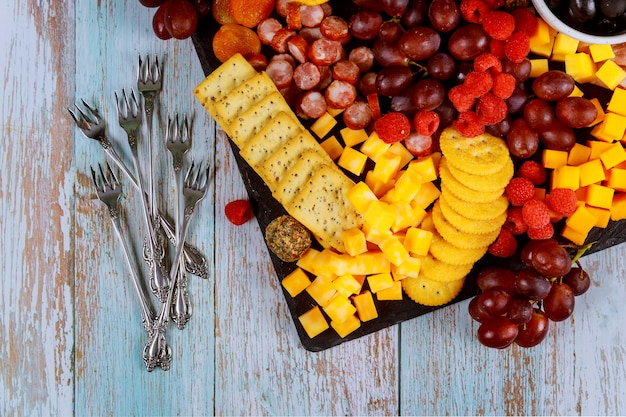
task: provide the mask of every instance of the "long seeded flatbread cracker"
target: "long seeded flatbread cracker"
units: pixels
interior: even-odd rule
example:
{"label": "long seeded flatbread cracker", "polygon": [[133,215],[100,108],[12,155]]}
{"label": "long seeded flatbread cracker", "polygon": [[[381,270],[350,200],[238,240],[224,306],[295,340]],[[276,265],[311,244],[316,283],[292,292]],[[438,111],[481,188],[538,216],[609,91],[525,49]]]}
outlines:
{"label": "long seeded flatbread cracker", "polygon": [[257,173],[262,176],[260,168],[270,156],[286,142],[303,131],[299,123],[295,122],[292,116],[284,112],[280,112],[272,119],[253,137],[248,142],[241,150],[240,154]]}
{"label": "long seeded flatbread cracker", "polygon": [[319,167],[311,179],[307,181],[301,190],[289,204],[285,205],[286,210],[312,232],[313,235],[321,238],[321,244],[326,247],[330,246],[345,254],[345,249],[342,237],[342,231],[348,229],[362,226],[363,222],[361,215],[357,212],[347,198],[347,192],[354,186],[354,182],[341,171],[330,165],[324,165]]}
{"label": "long seeded flatbread cracker", "polygon": [[295,162],[299,160],[302,154],[308,150],[316,150],[325,156],[328,164],[334,163],[331,159],[308,130],[303,130],[300,134],[290,139],[276,150],[265,162],[259,169],[260,175],[265,181],[271,189],[275,189],[277,185],[291,168]]}
{"label": "long seeded flatbread cracker", "polygon": [[236,87],[226,95],[221,98],[215,105],[215,109],[219,118],[228,126],[238,116],[242,114],[269,95],[279,91],[269,76],[264,72],[260,72]]}
{"label": "long seeded flatbread cracker", "polygon": [[258,73],[241,54],[236,54],[217,68],[200,83],[196,87],[193,92],[195,96],[210,115],[221,124],[215,110],[215,104],[236,87],[251,78]]}
{"label": "long seeded flatbread cracker", "polygon": [[309,150],[304,152],[278,184],[273,192],[274,197],[284,206],[291,202],[310,178],[314,175],[321,166],[327,165],[327,161],[320,153],[315,150]]}
{"label": "long seeded flatbread cracker", "polygon": [[293,115],[294,121],[301,125],[291,109],[280,92],[277,91],[269,95],[240,115],[235,118],[228,128],[227,131],[235,144],[242,149],[251,138],[259,132],[263,126],[264,126],[281,111]]}

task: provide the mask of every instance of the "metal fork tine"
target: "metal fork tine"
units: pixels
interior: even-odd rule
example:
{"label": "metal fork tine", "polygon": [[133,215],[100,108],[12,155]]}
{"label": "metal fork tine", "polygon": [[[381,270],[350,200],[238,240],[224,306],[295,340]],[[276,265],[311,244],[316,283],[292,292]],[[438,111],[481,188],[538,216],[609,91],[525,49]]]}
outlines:
{"label": "metal fork tine", "polygon": [[191,146],[191,137],[189,133],[189,125],[187,116],[185,115],[183,120],[181,134],[181,141],[186,144],[186,145]]}
{"label": "metal fork tine", "polygon": [[117,177],[114,172],[110,166],[108,162],[106,162],[107,170],[113,184],[115,188],[119,187],[119,181]]}
{"label": "metal fork tine", "polygon": [[101,190],[98,179],[97,180],[97,175],[93,167],[90,167],[92,179],[94,186],[95,187],[97,192],[100,192]]}
{"label": "metal fork tine", "polygon": [[107,191],[107,189],[110,189],[110,183],[106,175],[104,174],[102,164],[99,163],[98,166],[100,174],[100,178],[102,179],[102,189],[103,191]]}

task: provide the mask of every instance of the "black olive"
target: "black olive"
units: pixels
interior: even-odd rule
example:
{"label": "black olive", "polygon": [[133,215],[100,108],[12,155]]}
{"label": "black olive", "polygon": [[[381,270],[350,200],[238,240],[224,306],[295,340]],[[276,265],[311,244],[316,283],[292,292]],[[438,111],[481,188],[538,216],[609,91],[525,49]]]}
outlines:
{"label": "black olive", "polygon": [[615,18],[620,16],[624,14],[626,10],[626,0],[599,0],[599,8],[601,12],[605,17],[610,18]]}
{"label": "black olive", "polygon": [[588,22],[593,19],[596,15],[597,11],[595,2],[592,0],[570,0],[568,11],[568,16],[571,21],[575,24],[583,24]]}

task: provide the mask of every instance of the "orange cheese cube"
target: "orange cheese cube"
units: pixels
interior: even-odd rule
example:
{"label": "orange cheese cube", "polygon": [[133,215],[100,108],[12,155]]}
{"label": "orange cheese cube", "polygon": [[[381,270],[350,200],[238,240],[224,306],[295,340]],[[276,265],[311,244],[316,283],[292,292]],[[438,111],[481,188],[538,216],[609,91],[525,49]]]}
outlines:
{"label": "orange cheese cube", "polygon": [[609,143],[613,142],[618,138],[606,132],[605,128],[606,126],[606,114],[605,119],[601,122],[593,127],[592,131],[590,133],[593,137],[601,141]]}
{"label": "orange cheese cube", "polygon": [[390,146],[389,151],[396,154],[401,156],[400,168],[405,167],[410,161],[414,159],[413,154],[400,142],[396,142]]}
{"label": "orange cheese cube", "polygon": [[409,255],[408,252],[398,237],[391,235],[379,243],[379,247],[392,264],[397,265],[402,264],[406,259]]}
{"label": "orange cheese cube", "polygon": [[546,194],[547,192],[545,188],[537,187],[535,187],[534,194],[534,199],[541,201],[545,201]]}
{"label": "orange cheese cube", "polygon": [[315,268],[317,256],[321,254],[319,250],[312,248],[310,248],[297,260],[296,265],[306,271],[311,273],[316,274]]}
{"label": "orange cheese cube", "polygon": [[385,255],[380,251],[369,251],[367,252],[356,256],[357,266],[358,272],[354,270],[353,274],[357,274],[368,275],[387,272],[391,272],[391,264]]}
{"label": "orange cheese cube", "polygon": [[346,127],[346,128],[341,129],[340,133],[345,145],[349,147],[353,147],[358,144],[365,142],[368,138],[368,134],[364,129],[360,129],[356,130]]}
{"label": "orange cheese cube", "polygon": [[607,150],[612,146],[612,143],[609,143],[601,141],[597,141],[589,140],[591,141],[587,141],[587,146],[591,148],[591,153],[589,159],[591,160],[595,159],[599,159],[601,154]]}
{"label": "orange cheese cube", "polygon": [[346,109],[334,108],[327,106],[327,112],[332,116],[335,118],[342,113]]}
{"label": "orange cheese cube", "polygon": [[368,138],[360,147],[360,151],[366,155],[375,162],[377,162],[378,158],[383,154],[390,148],[391,144],[386,143],[379,138],[378,134],[374,131]]}
{"label": "orange cheese cube", "polygon": [[361,181],[354,185],[346,194],[348,199],[354,207],[356,211],[362,214],[365,212],[371,203],[378,200],[376,195],[365,182]]}
{"label": "orange cheese cube", "polygon": [[370,289],[371,293],[376,293],[381,290],[389,288],[393,285],[393,279],[390,273],[386,272],[387,273],[376,274],[368,276],[367,279]]}
{"label": "orange cheese cube", "polygon": [[340,276],[333,281],[333,285],[339,294],[348,297],[354,294],[358,294],[360,291],[363,284],[355,278],[353,274],[345,274]]}
{"label": "orange cheese cube", "polygon": [[311,338],[313,338],[329,328],[329,325],[319,307],[318,305],[314,307],[298,317],[298,319],[307,334]]}
{"label": "orange cheese cube", "polygon": [[420,190],[422,185],[422,178],[421,174],[417,171],[412,169],[407,169],[399,176],[395,183],[394,188],[396,192],[396,196],[399,200],[408,201],[406,202],[413,200]]}
{"label": "orange cheese cube", "polygon": [[626,152],[623,147],[622,143],[615,143],[606,150],[600,154],[600,159],[607,170],[612,168],[618,165],[626,160]]}
{"label": "orange cheese cube", "polygon": [[378,313],[374,302],[372,294],[370,291],[366,290],[360,294],[352,297],[352,300],[356,308],[359,319],[363,322],[368,321],[374,319],[378,317]]}
{"label": "orange cheese cube", "polygon": [[366,241],[374,244],[378,246],[380,243],[388,237],[393,235],[393,233],[390,229],[382,230],[377,229],[369,224],[364,224],[361,229],[363,231]]}
{"label": "orange cheese cube", "polygon": [[605,112],[601,104],[598,99],[594,97],[594,98],[590,99],[590,101],[594,106],[596,108],[597,114],[595,120],[591,122],[589,126],[594,126],[599,123],[603,121],[605,117]]}
{"label": "orange cheese cube", "polygon": [[567,165],[579,166],[583,163],[588,161],[592,150],[588,147],[577,142],[568,153]]}
{"label": "orange cheese cube", "polygon": [[613,140],[617,140],[621,139],[626,131],[626,116],[615,113],[610,112],[606,114],[604,121],[600,124],[603,124],[603,130],[605,134]]}
{"label": "orange cheese cube", "polygon": [[331,136],[319,144],[322,146],[322,147],[331,158],[331,159],[335,160],[339,158],[343,151],[343,146],[339,142],[337,138],[333,134]]}
{"label": "orange cheese cube", "polygon": [[604,62],[596,72],[597,78],[605,84],[610,90],[614,90],[626,77],[626,72],[618,65],[612,60],[607,60],[609,61]]}
{"label": "orange cheese cube", "polygon": [[393,189],[394,184],[393,180],[386,182],[384,182],[375,177],[373,170],[369,170],[366,174],[365,182],[369,187],[374,194],[379,198],[386,194],[389,190]]}
{"label": "orange cheese cube", "polygon": [[437,169],[438,163],[435,163],[435,159],[432,154],[425,157],[421,157],[410,162],[407,170],[415,170],[418,174],[419,172],[422,182],[435,181],[438,177],[438,173]]}
{"label": "orange cheese cube", "polygon": [[356,313],[356,309],[349,299],[345,296],[341,295],[337,295],[323,308],[324,312],[330,317],[331,321],[336,321],[334,322],[340,323],[345,321]]}
{"label": "orange cheese cube", "polygon": [[625,169],[615,167],[607,171],[606,176],[606,181],[604,185],[613,189],[619,192],[626,192],[626,169]]}
{"label": "orange cheese cube", "polygon": [[361,322],[356,315],[352,315],[351,317],[340,323],[333,321],[331,321],[330,325],[341,338],[344,338],[359,328],[361,324]]}
{"label": "orange cheese cube", "polygon": [[529,76],[532,78],[536,78],[549,70],[549,63],[548,59],[544,58],[538,58],[536,59],[530,59],[531,66],[531,70]]}
{"label": "orange cheese cube", "polygon": [[312,267],[313,271],[310,271],[318,277],[322,277],[330,281],[334,280],[337,276],[331,262],[333,257],[336,253],[329,249],[324,249],[313,259],[312,263]]}
{"label": "orange cheese cube", "polygon": [[357,176],[361,174],[364,168],[367,161],[367,156],[354,148],[346,147],[341,154],[337,163],[341,167],[352,173]]}
{"label": "orange cheese cube", "polygon": [[626,115],[626,89],[620,88],[616,88],[613,92],[607,106],[607,111],[623,115]]}
{"label": "orange cheese cube", "polygon": [[626,193],[619,193],[614,196],[612,205],[610,210],[611,212],[611,220],[616,221],[626,219]]}
{"label": "orange cheese cube", "polygon": [[326,270],[332,274],[333,281],[337,277],[348,273],[352,273],[357,270],[358,270],[356,257],[348,254],[336,253],[330,250],[325,250],[328,255],[328,259],[326,263]]}
{"label": "orange cheese cube", "polygon": [[295,297],[307,288],[311,283],[310,279],[303,269],[297,268],[287,275],[281,282],[282,285],[291,297]]}
{"label": "orange cheese cube", "polygon": [[575,244],[580,245],[584,244],[588,234],[579,232],[570,227],[565,225],[561,232],[561,236],[569,240]]}
{"label": "orange cheese cube", "polygon": [[593,159],[578,166],[580,170],[580,187],[585,187],[591,184],[598,183],[605,179],[605,173],[603,165],[600,159]]}
{"label": "orange cheese cube", "polygon": [[396,267],[395,271],[398,277],[408,277],[417,278],[419,275],[421,267],[421,259],[418,257],[409,256],[404,262]]}
{"label": "orange cheese cube", "polygon": [[589,49],[591,56],[594,62],[598,63],[606,60],[615,58],[615,54],[611,45],[609,44],[590,44]]}
{"label": "orange cheese cube", "polygon": [[542,164],[545,168],[552,169],[567,165],[568,157],[568,152],[549,149],[544,149],[542,155]]}
{"label": "orange cheese cube", "polygon": [[529,43],[530,49],[534,54],[542,56],[548,58],[552,55],[552,50],[555,39],[551,34],[550,30],[546,23],[542,19],[538,19],[538,28],[534,35],[529,38]]}
{"label": "orange cheese cube", "polygon": [[433,233],[429,231],[423,230],[416,227],[410,227],[406,232],[404,243],[405,248],[412,254],[424,256],[427,255],[430,245],[432,241]]}
{"label": "orange cheese cube", "polygon": [[421,208],[424,209],[428,208],[439,196],[442,192],[431,182],[423,183],[418,193],[412,201],[416,205]]}
{"label": "orange cheese cube", "polygon": [[327,305],[334,298],[337,293],[336,289],[333,285],[332,281],[322,276],[317,276],[314,280],[306,289],[307,293],[314,299],[316,303],[323,307]]}
{"label": "orange cheese cube", "polygon": [[396,209],[396,220],[390,229],[395,233],[399,231],[404,230],[412,226],[419,225],[428,213],[423,209],[410,202],[400,201],[392,204]]}
{"label": "orange cheese cube", "polygon": [[595,207],[601,208],[610,209],[612,205],[612,202],[615,190],[611,188],[604,186],[596,184],[591,184],[587,189],[587,193],[585,202],[589,205]]}
{"label": "orange cheese cube", "polygon": [[403,300],[403,294],[402,287],[400,281],[393,281],[392,286],[388,288],[376,292],[376,298],[379,300]]}
{"label": "orange cheese cube", "polygon": [[555,38],[553,47],[552,52],[553,55],[558,55],[575,54],[578,48],[579,41],[569,36],[564,33],[557,33]]}
{"label": "orange cheese cube", "polygon": [[400,168],[400,165],[402,161],[402,156],[389,150],[382,155],[378,158],[375,164],[372,175],[377,179],[385,183],[389,182],[390,179],[395,176]]}
{"label": "orange cheese cube", "polygon": [[587,83],[596,79],[596,65],[588,54],[583,52],[578,53],[568,54],[564,57],[565,66],[565,72],[572,76],[577,83]]}
{"label": "orange cheese cube", "polygon": [[561,166],[553,170],[552,174],[551,185],[551,189],[558,188],[568,188],[574,190],[578,189],[580,185],[580,168],[572,166],[564,165],[566,166]]}
{"label": "orange cheese cube", "polygon": [[367,244],[364,233],[358,228],[350,228],[342,231],[342,238],[346,251],[349,255],[354,256],[367,251]]}
{"label": "orange cheese cube", "polygon": [[591,206],[587,206],[587,208],[593,215],[597,217],[597,220],[593,227],[605,228],[607,227],[611,217],[611,213],[610,208],[608,209],[600,208]]}
{"label": "orange cheese cube", "polygon": [[329,113],[327,112],[319,118],[311,125],[310,130],[314,132],[320,139],[324,138],[333,128],[337,124],[337,120]]}
{"label": "orange cheese cube", "polygon": [[591,212],[583,205],[580,205],[576,210],[570,217],[566,219],[565,224],[570,228],[577,232],[586,236],[593,227],[597,220],[596,216]]}
{"label": "orange cheese cube", "polygon": [[363,218],[366,224],[370,225],[372,229],[375,229],[379,231],[385,231],[390,230],[391,226],[394,224],[396,215],[395,208],[389,204],[382,201],[372,201],[363,214]]}
{"label": "orange cheese cube", "polygon": [[584,92],[576,85],[575,84],[574,88],[568,97],[582,97],[584,96]]}

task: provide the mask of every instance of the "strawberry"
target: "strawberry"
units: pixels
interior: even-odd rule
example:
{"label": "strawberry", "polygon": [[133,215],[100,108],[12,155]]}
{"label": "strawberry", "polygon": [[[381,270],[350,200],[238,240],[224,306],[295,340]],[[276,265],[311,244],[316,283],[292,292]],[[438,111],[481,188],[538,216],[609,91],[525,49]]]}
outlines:
{"label": "strawberry", "polygon": [[249,201],[241,199],[229,202],[225,207],[225,214],[228,220],[233,224],[238,226],[243,224],[247,222],[253,215],[252,208]]}

